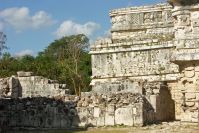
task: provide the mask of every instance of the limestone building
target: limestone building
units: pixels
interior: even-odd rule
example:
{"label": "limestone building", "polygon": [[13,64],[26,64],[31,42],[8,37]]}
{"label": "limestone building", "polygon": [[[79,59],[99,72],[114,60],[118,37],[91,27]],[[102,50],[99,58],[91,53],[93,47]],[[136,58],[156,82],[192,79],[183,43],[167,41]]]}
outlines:
{"label": "limestone building", "polygon": [[110,12],[112,25],[111,30],[111,38],[107,38],[99,40],[91,47],[92,63],[92,70],[93,72],[91,85],[93,89],[91,92],[82,93],[81,97],[70,95],[66,84],[59,84],[55,81],[44,78],[40,76],[35,76],[30,72],[18,72],[18,76],[0,79],[0,129],[6,123],[7,127],[60,128],[68,128],[82,126],[114,126],[118,125],[135,126],[142,126],[151,123],[174,120],[179,120],[189,122],[199,122],[199,25],[199,5],[189,6],[172,6],[168,4],[158,4],[158,5],[117,9]]}
{"label": "limestone building", "polygon": [[[111,21],[112,25],[111,30],[111,38],[106,38],[96,41],[94,45],[92,45],[90,53],[92,56],[92,72],[93,72],[91,84],[94,92],[102,93],[117,92],[127,92],[140,93],[146,96],[149,102],[154,108],[157,120],[176,119],[183,121],[194,122],[198,122],[199,79],[199,5],[187,6],[172,6],[168,4],[159,4],[152,6],[132,7],[113,10],[110,13]],[[155,90],[154,87],[142,87],[146,83],[152,86],[156,85]],[[166,114],[168,114],[165,118],[161,118]],[[156,87],[158,83],[160,87]],[[174,105],[170,102],[173,101]],[[171,116],[173,118],[167,118]]]}

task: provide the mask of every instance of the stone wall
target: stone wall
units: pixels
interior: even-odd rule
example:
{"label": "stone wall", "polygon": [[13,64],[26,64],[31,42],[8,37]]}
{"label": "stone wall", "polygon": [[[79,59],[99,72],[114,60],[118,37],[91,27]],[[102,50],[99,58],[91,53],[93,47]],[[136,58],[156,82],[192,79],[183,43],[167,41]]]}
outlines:
{"label": "stone wall", "polygon": [[76,108],[75,110],[76,105],[75,102],[69,101],[71,102],[64,102],[60,100],[55,100],[55,99],[36,97],[38,98],[33,98],[13,99],[0,99],[0,129],[13,128],[37,128],[35,129],[43,128],[47,128],[54,129],[52,128],[61,129],[71,128],[78,125],[77,120],[76,122],[77,117]]}
{"label": "stone wall", "polygon": [[198,88],[199,80],[199,69],[198,71],[199,66],[199,62],[186,62],[181,68],[181,74],[178,82],[174,84],[171,83],[170,85],[172,89],[171,91],[173,99],[175,100],[176,104],[176,118],[182,120],[180,121],[198,122],[198,116],[199,92],[199,86]]}
{"label": "stone wall", "polygon": [[[68,95],[68,91],[65,84],[59,84],[55,81],[50,80],[39,76],[33,76],[32,73],[19,72],[17,77],[0,79],[0,91],[1,97],[8,98],[24,98],[26,99],[8,100],[1,100],[0,116],[1,125],[6,125],[10,127],[31,127],[52,128],[68,128],[82,126],[113,126],[117,125],[136,126],[140,126],[151,123],[163,121],[178,120],[190,122],[198,122],[199,98],[199,90],[198,86],[199,78],[199,24],[199,5],[182,7],[178,6],[173,8],[167,4],[160,4],[153,6],[135,7],[119,9],[111,11],[110,15],[112,23],[111,32],[111,38],[102,39],[97,41],[91,48],[90,53],[92,57],[92,68],[93,74],[91,83],[93,90],[88,93],[82,93],[82,97],[76,97]],[[62,101],[46,98],[39,98],[42,97],[59,97]],[[28,121],[24,120],[25,115]],[[24,97],[32,97],[31,99]]]}
{"label": "stone wall", "polygon": [[166,82],[147,83],[147,81],[144,86],[144,91],[143,93],[149,103],[147,104],[151,106],[154,111],[154,113],[150,114],[150,111],[148,111],[147,110],[146,115],[149,115],[149,118],[148,116],[145,116],[146,120],[149,119],[149,120],[151,119],[150,117],[154,117],[153,120],[153,122],[155,122],[170,121],[175,120],[175,104],[173,99],[172,99],[170,91]]}
{"label": "stone wall", "polygon": [[[125,8],[113,10],[110,13],[112,23],[111,32],[111,38],[107,39],[103,39],[96,41],[94,45],[92,45],[90,53],[92,56],[92,82],[93,90],[98,91],[100,87],[108,82],[112,84],[116,81],[124,85],[125,81],[120,79],[125,79],[134,80],[139,79],[151,81],[170,81],[174,80],[178,77],[179,71],[178,65],[170,61],[171,56],[175,50],[175,45],[173,42],[175,35],[174,27],[174,23],[172,17],[172,7],[167,4],[157,4],[159,5],[151,6],[137,7]],[[126,88],[132,88],[132,85]]]}
{"label": "stone wall", "polygon": [[109,53],[99,54],[93,55],[92,59],[93,67],[92,66],[93,72],[93,78],[107,78],[124,77],[145,76],[156,75],[165,74],[163,75],[169,74],[178,73],[178,66],[175,64],[170,62],[170,57],[172,54],[173,49],[171,48],[157,47],[153,49],[152,48],[154,47],[147,47],[152,49],[148,49],[144,47],[141,49],[133,51],[133,46],[129,46],[131,51],[127,51],[127,49],[128,48],[124,48],[127,52],[123,51],[118,53]]}
{"label": "stone wall", "polygon": [[174,114],[173,101],[171,100],[171,96],[169,92],[166,84],[162,83],[149,83],[144,81],[139,83],[139,89],[141,88],[142,92],[137,93],[133,92],[119,92],[103,94],[91,92],[82,93],[81,97],[70,95],[65,95],[61,97],[50,98],[44,97],[39,97],[7,99],[0,99],[0,129],[7,128],[31,128],[42,129],[46,128],[51,129],[55,128],[64,129],[82,127],[94,126],[98,127],[105,126],[114,126],[118,125],[133,126],[141,126],[162,121],[174,120]]}
{"label": "stone wall", "polygon": [[51,80],[43,77],[41,76],[34,76],[32,72],[18,72],[18,77],[14,76],[7,78],[0,79],[0,97],[16,98],[21,97],[44,97],[51,97],[64,96],[67,94],[69,94],[69,90],[65,87],[67,87],[66,84],[60,84],[56,81]]}
{"label": "stone wall", "polygon": [[[199,5],[182,6],[173,4],[173,7],[167,4],[157,4],[159,5],[149,6],[124,8],[112,10],[109,15],[110,15],[112,24],[111,31],[111,37],[99,40],[97,40],[91,48],[90,53],[92,57],[92,70],[93,72],[91,84],[94,92],[105,93],[118,91],[129,92],[137,92],[144,95],[155,110],[155,119],[161,121],[175,118],[182,121],[195,122],[199,121],[198,114],[199,107],[198,100],[198,89],[197,85],[198,75],[197,73],[199,57]],[[152,93],[149,95],[142,93],[145,89],[140,89],[143,87],[138,87],[137,82],[144,80],[153,85],[150,86],[157,86],[155,84],[165,82],[167,87],[159,87],[158,93]],[[163,110],[169,110],[165,114]],[[150,119],[151,115],[145,118]]]}
{"label": "stone wall", "polygon": [[[160,83],[150,83],[143,80],[133,81],[126,79],[125,84],[119,84],[115,81],[115,85],[108,87],[111,89],[117,89],[119,85],[120,90],[116,90],[111,92],[108,89],[106,94],[93,91],[85,93],[82,93],[81,97],[61,93],[56,90],[62,89],[66,91],[65,89],[59,87],[57,83],[51,83],[54,81],[38,76],[31,75],[27,72],[23,72],[24,74],[20,73],[18,77],[13,77],[2,79],[1,78],[2,94],[3,99],[0,99],[0,129],[7,128],[47,128],[51,129],[56,128],[63,129],[92,126],[100,127],[103,126],[114,126],[118,125],[133,126],[142,126],[151,123],[162,121],[174,120],[173,104],[166,84]],[[133,88],[128,89],[130,86]],[[49,87],[53,85],[53,88]]]}
{"label": "stone wall", "polygon": [[143,120],[144,98],[142,95],[134,93],[123,93],[113,94],[115,93],[109,94],[103,94],[99,95],[89,93],[91,94],[87,94],[81,98],[77,105],[78,106],[77,110],[80,120],[80,124],[81,126],[90,125],[99,127],[102,126],[113,126],[117,125],[136,126],[140,126],[144,125],[145,122]]}
{"label": "stone wall", "polygon": [[15,99],[0,99],[0,129],[4,129],[9,128],[9,129],[16,128],[20,128],[53,129],[65,129],[81,127],[95,126],[99,127],[104,126],[114,126],[118,125],[135,126],[142,126],[148,123],[152,123],[156,121],[154,115],[154,109],[149,103],[146,98],[139,94],[131,93],[123,93],[103,94],[85,93],[80,97],[69,95],[61,99],[56,99],[40,97],[29,98]]}

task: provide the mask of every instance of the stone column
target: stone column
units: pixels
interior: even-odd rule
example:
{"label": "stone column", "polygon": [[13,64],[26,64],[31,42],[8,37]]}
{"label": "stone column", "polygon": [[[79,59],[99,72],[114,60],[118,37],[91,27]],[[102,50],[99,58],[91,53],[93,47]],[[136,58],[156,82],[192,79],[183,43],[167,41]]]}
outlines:
{"label": "stone column", "polygon": [[178,49],[183,48],[194,48],[199,47],[198,41],[199,37],[199,5],[195,5],[197,6],[174,6],[174,8],[172,12],[172,14],[174,21],[175,38],[175,42],[174,42]]}
{"label": "stone column", "polygon": [[154,112],[156,112],[157,108],[156,109],[157,103],[157,95],[150,95],[150,102],[153,108],[154,108]]}
{"label": "stone column", "polygon": [[175,37],[175,44],[177,47],[178,48],[184,48],[185,46],[185,41],[187,38],[186,34],[187,35],[190,31],[191,33],[190,18],[190,11],[189,9],[182,6],[175,6],[173,10],[172,15],[174,19],[174,23]]}

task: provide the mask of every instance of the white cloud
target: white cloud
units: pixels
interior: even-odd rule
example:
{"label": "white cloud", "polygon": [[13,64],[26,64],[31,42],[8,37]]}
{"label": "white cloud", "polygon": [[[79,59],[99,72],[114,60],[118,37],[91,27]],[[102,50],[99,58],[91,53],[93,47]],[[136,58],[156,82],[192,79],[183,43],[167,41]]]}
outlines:
{"label": "white cloud", "polygon": [[60,26],[55,33],[56,36],[58,37],[62,37],[67,35],[80,34],[84,34],[88,36],[91,36],[94,32],[100,28],[100,25],[94,22],[88,22],[84,24],[79,24],[74,22],[70,20],[66,20],[68,21],[64,21]]}
{"label": "white cloud", "polygon": [[0,32],[3,31],[4,27],[3,21],[2,23],[0,20]]}
{"label": "white cloud", "polygon": [[28,49],[21,51],[15,54],[14,56],[17,57],[22,57],[26,55],[33,55],[33,51]]}
{"label": "white cloud", "polygon": [[51,16],[46,13],[47,12],[42,11],[36,12],[32,17],[30,14],[29,8],[25,7],[21,7],[23,8],[8,8],[1,11],[0,12],[0,18],[7,24],[11,25],[15,30],[19,32],[28,29],[38,29],[45,26],[49,26],[53,24],[56,21],[52,20]]}
{"label": "white cloud", "polygon": [[108,30],[104,32],[104,37],[106,37],[111,38],[111,32],[112,31]]}

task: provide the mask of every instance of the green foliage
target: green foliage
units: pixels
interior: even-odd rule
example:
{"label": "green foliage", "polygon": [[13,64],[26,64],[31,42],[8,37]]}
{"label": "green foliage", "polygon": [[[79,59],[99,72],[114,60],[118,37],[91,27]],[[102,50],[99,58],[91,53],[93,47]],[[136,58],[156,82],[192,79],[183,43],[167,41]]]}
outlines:
{"label": "green foliage", "polygon": [[198,4],[199,2],[199,0],[168,0],[169,3],[173,5],[180,5],[185,6]]}
{"label": "green foliage", "polygon": [[2,56],[2,52],[4,49],[8,49],[7,48],[5,45],[6,39],[7,39],[5,34],[4,33],[0,31],[0,56]]}
{"label": "green foliage", "polygon": [[66,83],[71,91],[79,96],[81,91],[89,91],[90,89],[89,85],[90,81],[91,71],[91,58],[87,51],[88,43],[89,39],[84,35],[80,34],[81,35],[77,35],[67,36],[53,42],[42,52],[41,52],[35,57],[28,55],[18,58],[10,57],[12,56],[8,53],[4,53],[1,60],[0,61],[0,77],[7,77],[13,75],[15,75],[17,71],[31,71],[35,73],[36,75],[40,75],[54,80],[58,80],[61,83]]}

